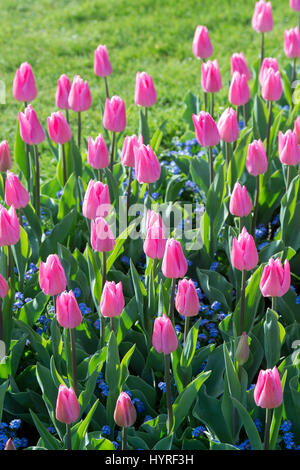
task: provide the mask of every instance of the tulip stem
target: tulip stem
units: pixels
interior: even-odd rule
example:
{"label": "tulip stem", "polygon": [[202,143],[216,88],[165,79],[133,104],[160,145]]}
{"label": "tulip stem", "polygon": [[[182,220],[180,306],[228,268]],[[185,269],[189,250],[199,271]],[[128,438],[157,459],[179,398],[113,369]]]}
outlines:
{"label": "tulip stem", "polygon": [[68,125],[69,123],[69,110],[67,109],[65,110],[66,114],[66,118]]}
{"label": "tulip stem", "polygon": [[[106,258],[106,252],[102,252],[102,289],[101,294],[102,294],[106,280],[107,275]],[[101,320],[100,318],[101,334],[101,347],[105,346],[104,345],[105,335],[105,318],[102,316]]]}
{"label": "tulip stem", "polygon": [[277,304],[277,299],[276,297],[272,297],[272,310],[276,312]]}
{"label": "tulip stem", "polygon": [[11,278],[11,286],[13,286],[14,282],[13,278],[14,266],[13,259],[12,250],[10,245],[7,246],[8,252],[8,279]]}
{"label": "tulip stem", "polygon": [[212,118],[214,118],[214,93],[211,93],[210,109],[210,113]]}
{"label": "tulip stem", "polygon": [[66,428],[67,442],[67,450],[72,450],[72,446],[71,433],[71,428],[70,424],[66,424]]}
{"label": "tulip stem", "polygon": [[34,145],[35,162],[36,182],[35,181],[36,189],[36,212],[39,219],[40,219],[40,175],[39,158],[37,145]]}
{"label": "tulip stem", "polygon": [[[208,102],[207,98],[207,94],[204,90],[203,96],[204,94],[204,111],[207,112],[208,105],[207,100]],[[207,61],[204,59],[202,59],[202,63],[204,63]]]}
{"label": "tulip stem", "polygon": [[110,171],[113,172],[114,157],[115,147],[116,133],[114,132],[113,131],[112,136],[111,150],[110,167]]}
{"label": "tulip stem", "polygon": [[76,397],[78,393],[77,382],[77,373],[76,356],[76,352],[75,335],[74,330],[73,328],[69,328],[70,336],[71,349],[72,361],[72,376],[73,388],[76,395]]}
{"label": "tulip stem", "polygon": [[212,147],[209,147],[209,161],[210,177],[210,186],[212,185],[214,177],[214,173],[213,158]]}
{"label": "tulip stem", "polygon": [[108,81],[106,75],[104,78],[105,86],[106,98],[110,99],[109,98],[109,94]]}
{"label": "tulip stem", "polygon": [[[26,142],[25,145],[26,163],[26,167],[28,174],[27,186],[29,194],[31,191],[30,172],[30,160],[29,155],[30,147]],[[24,105],[24,112],[27,107],[27,103],[25,100]],[[26,177],[27,179],[27,174]]]}
{"label": "tulip stem", "polygon": [[124,427],[122,429],[122,450],[126,450],[127,448],[127,429],[128,428]]}
{"label": "tulip stem", "polygon": [[257,219],[258,212],[259,198],[260,188],[260,184],[259,175],[257,175],[256,178],[256,187],[255,198],[254,209],[254,213],[252,221],[252,226],[251,233],[254,238],[255,235],[255,231]]}
{"label": "tulip stem", "polygon": [[22,223],[22,211],[21,207],[18,211],[18,215],[19,223],[21,227],[23,226]]}
{"label": "tulip stem", "polygon": [[269,114],[268,120],[267,133],[267,141],[266,150],[267,158],[269,158],[269,150],[270,132],[272,120],[272,101],[270,101],[268,102]]}
{"label": "tulip stem", "polygon": [[67,180],[66,165],[66,159],[65,148],[65,144],[63,144],[61,145],[62,149],[62,160],[63,176],[63,185],[65,186]]}
{"label": "tulip stem", "polygon": [[247,104],[244,104],[243,107],[244,124],[245,127],[247,127]]}
{"label": "tulip stem", "polygon": [[165,354],[167,355],[164,355],[165,368],[165,372],[166,392],[167,406],[168,418],[168,422],[167,431],[169,435],[173,426],[173,414],[171,398],[171,392],[170,371],[170,354]]}
{"label": "tulip stem", "polygon": [[171,294],[169,308],[168,316],[172,323],[173,323],[174,311],[175,292],[176,284],[176,278],[174,278],[172,279]]}
{"label": "tulip stem", "polygon": [[241,336],[244,330],[245,314],[245,300],[246,280],[246,272],[245,268],[242,272],[241,291],[240,310],[240,334]]}
{"label": "tulip stem", "polygon": [[231,148],[230,149],[230,144],[229,142],[225,142],[226,159],[226,167],[227,173],[229,169]]}
{"label": "tulip stem", "polygon": [[241,234],[243,226],[243,217],[239,217],[239,234]]}
{"label": "tulip stem", "polygon": [[291,177],[291,165],[288,165],[287,173],[286,186],[286,191],[288,191],[290,185]]}
{"label": "tulip stem", "polygon": [[272,409],[266,408],[265,428],[264,441],[264,450],[269,450],[270,438],[270,429],[272,417]]}
{"label": "tulip stem", "polygon": [[264,33],[261,33],[261,49],[260,60],[260,64],[261,66],[264,59]]}
{"label": "tulip stem", "polygon": [[296,79],[296,64],[297,58],[295,58],[293,59],[292,72],[291,82],[293,85],[293,83]]}
{"label": "tulip stem", "polygon": [[79,110],[78,115],[78,147],[80,150],[81,144],[81,113]]}
{"label": "tulip stem", "polygon": [[114,317],[111,317],[110,319],[111,331],[114,332],[115,332],[115,330]]}
{"label": "tulip stem", "polygon": [[103,174],[102,169],[99,169],[98,172],[98,178],[100,182],[102,182],[103,176]]}
{"label": "tulip stem", "polygon": [[148,196],[151,198],[152,197],[151,184],[150,182],[148,185]]}
{"label": "tulip stem", "polygon": [[184,344],[186,343],[187,337],[189,330],[189,318],[187,315],[185,318],[184,334]]}
{"label": "tulip stem", "polygon": [[128,217],[130,202],[131,192],[132,174],[132,167],[129,167],[129,175],[128,182],[127,199],[127,213],[126,211],[127,217],[127,225],[128,227],[129,215]]}
{"label": "tulip stem", "polygon": [[3,319],[2,302],[2,300],[0,300],[0,301],[0,340],[3,341],[4,341],[4,336]]}

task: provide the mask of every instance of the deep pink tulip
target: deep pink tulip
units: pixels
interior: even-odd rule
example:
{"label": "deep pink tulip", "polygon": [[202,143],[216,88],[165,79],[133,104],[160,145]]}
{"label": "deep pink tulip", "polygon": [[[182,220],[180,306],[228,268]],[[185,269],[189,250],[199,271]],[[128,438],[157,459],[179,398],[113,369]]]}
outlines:
{"label": "deep pink tulip", "polygon": [[278,101],[281,97],[282,93],[282,89],[281,76],[279,71],[275,72],[272,68],[268,68],[264,74],[264,80],[262,84],[262,89],[261,91],[263,99],[267,100],[268,101]]}
{"label": "deep pink tulip", "polygon": [[280,130],[278,136],[278,141],[279,157],[282,164],[291,165],[297,165],[300,160],[300,150],[297,138],[297,134],[289,129],[284,135]]}
{"label": "deep pink tulip", "polygon": [[260,140],[255,140],[249,145],[248,150],[246,161],[246,167],[249,173],[254,176],[257,176],[266,172],[267,171],[268,163],[266,153],[263,142],[259,139]]}
{"label": "deep pink tulip", "polygon": [[59,144],[64,144],[72,139],[72,132],[66,119],[64,115],[61,111],[51,113],[51,116],[47,118],[49,135],[51,139],[54,143]]}
{"label": "deep pink tulip", "polygon": [[22,63],[19,69],[17,69],[14,79],[13,86],[13,95],[16,100],[24,102],[28,102],[32,101],[36,98],[37,94],[36,84],[34,75],[32,69],[31,65],[27,63]]}
{"label": "deep pink tulip", "polygon": [[110,62],[108,51],[106,45],[99,45],[95,51],[94,54],[94,71],[97,76],[102,77],[106,77],[112,74],[113,71],[112,66]]}
{"label": "deep pink tulip", "polygon": [[87,158],[88,162],[93,168],[97,169],[101,169],[105,168],[109,166],[109,152],[103,137],[100,133],[94,141],[91,136],[89,137],[88,144],[88,149]]}
{"label": "deep pink tulip", "polygon": [[58,395],[56,405],[56,419],[61,422],[65,424],[70,424],[74,422],[79,418],[80,414],[80,405],[75,393],[72,387],[68,389],[65,385],[61,384],[59,387]]}
{"label": "deep pink tulip", "polygon": [[97,217],[96,219],[92,219],[91,224],[91,244],[94,251],[101,252],[105,252],[112,251],[114,247],[115,243],[115,239],[113,234],[106,220],[102,217]]}
{"label": "deep pink tulip", "polygon": [[289,290],[291,281],[289,260],[288,262],[287,258],[283,267],[280,258],[277,258],[276,261],[272,258],[270,258],[269,262],[264,268],[261,279],[260,284],[260,288],[261,292],[264,297],[280,297],[286,294]]}
{"label": "deep pink tulip", "polygon": [[29,145],[35,145],[39,144],[44,141],[46,137],[43,129],[38,119],[37,115],[35,111],[32,107],[32,105],[28,105],[23,113],[19,111],[19,116],[20,134],[23,141]]}
{"label": "deep pink tulip", "polygon": [[67,281],[64,270],[58,257],[55,253],[51,255],[49,255],[45,263],[42,260],[40,264],[39,275],[39,282],[41,289],[44,293],[46,295],[54,296],[60,294],[66,290],[67,285]]}
{"label": "deep pink tulip", "polygon": [[202,62],[201,73],[201,85],[204,92],[209,93],[214,93],[219,91],[222,87],[222,81],[218,62],[219,61],[216,60],[212,61]]}
{"label": "deep pink tulip", "polygon": [[248,361],[250,353],[250,350],[248,342],[248,338],[246,332],[243,332],[240,338],[236,351],[235,357],[239,365],[241,366],[245,364]]}
{"label": "deep pink tulip", "polygon": [[259,374],[258,379],[254,391],[254,399],[257,406],[267,409],[271,409],[279,407],[282,403],[283,399],[283,392],[279,374],[275,365],[273,369],[261,370]]}
{"label": "deep pink tulip", "polygon": [[276,58],[264,58],[264,59],[261,66],[259,74],[259,82],[261,86],[262,86],[265,80],[265,75],[268,70],[270,68],[274,70],[274,72],[278,72],[279,71],[279,67],[278,62]]}
{"label": "deep pink tulip", "polygon": [[193,40],[193,46],[192,48],[194,56],[198,59],[205,59],[211,56],[213,52],[212,44],[211,43],[208,30],[206,26],[204,26],[198,25],[195,32]]}
{"label": "deep pink tulip", "polygon": [[257,32],[262,33],[270,32],[273,28],[273,23],[272,6],[271,2],[266,2],[263,0],[261,0],[256,3],[254,13],[252,19],[252,25],[253,29]]}
{"label": "deep pink tulip", "polygon": [[192,117],[195,128],[196,137],[201,146],[207,147],[211,147],[216,145],[220,142],[220,137],[218,129],[216,124],[214,120],[208,112],[201,111],[197,117],[194,113]]}
{"label": "deep pink tulip", "polygon": [[237,182],[236,182],[231,196],[230,201],[229,209],[231,214],[238,217],[244,217],[249,215],[252,209],[252,203],[250,198],[248,194],[246,186],[242,186]]}
{"label": "deep pink tulip", "polygon": [[83,112],[89,109],[91,105],[92,100],[91,93],[89,87],[88,82],[83,80],[79,75],[75,75],[71,88],[68,99],[69,108],[76,112]]}
{"label": "deep pink tulip", "polygon": [[191,279],[187,280],[188,279],[183,279],[178,282],[178,288],[175,303],[176,308],[179,314],[185,317],[190,317],[195,316],[199,313],[200,307],[199,299],[196,290],[194,283]]}
{"label": "deep pink tulip", "polygon": [[290,5],[291,9],[292,9],[296,11],[300,12],[300,0],[290,0]]}
{"label": "deep pink tulip", "polygon": [[245,56],[243,52],[239,53],[234,53],[231,57],[231,74],[233,75],[236,71],[242,74],[246,75],[247,80],[251,80],[251,73],[246,60]]}
{"label": "deep pink tulip", "polygon": [[284,51],[287,57],[292,58],[296,58],[300,57],[300,31],[299,31],[298,27],[289,30],[285,30],[284,33]]}
{"label": "deep pink tulip", "polygon": [[145,72],[137,72],[136,76],[135,97],[135,101],[136,105],[145,107],[149,107],[153,106],[156,102],[157,96],[152,77]]}
{"label": "deep pink tulip", "polygon": [[112,282],[106,281],[103,290],[100,303],[100,310],[103,317],[116,317],[120,315],[123,311],[125,304],[122,287],[122,281],[117,284],[113,281]]}
{"label": "deep pink tulip", "polygon": [[14,206],[15,209],[19,209],[27,206],[30,200],[30,197],[27,191],[20,181],[18,177],[12,172],[8,171],[7,176],[5,183],[5,201],[8,206]]}
{"label": "deep pink tulip", "polygon": [[84,216],[90,219],[94,219],[97,217],[105,217],[108,215],[110,208],[110,198],[108,186],[99,181],[90,180],[85,194],[83,203],[82,210]]}
{"label": "deep pink tulip", "polygon": [[298,145],[300,145],[300,116],[298,116],[295,121],[294,126],[294,133],[296,133]]}
{"label": "deep pink tulip", "polygon": [[242,271],[244,270],[249,271],[253,269],[257,266],[258,262],[258,255],[254,240],[252,236],[248,233],[245,227],[244,227],[238,238],[234,237],[233,240],[231,256],[231,262],[234,268]]}
{"label": "deep pink tulip", "polygon": [[125,428],[132,426],[135,422],[137,418],[137,413],[135,408],[129,396],[126,392],[121,392],[117,400],[115,409],[114,414],[114,420],[116,424],[120,427]]}
{"label": "deep pink tulip", "polygon": [[160,178],[161,169],[160,164],[155,154],[150,145],[145,145],[143,144],[135,149],[135,164],[136,178],[139,183],[153,183]]}
{"label": "deep pink tulip", "polygon": [[20,226],[16,212],[13,206],[8,210],[6,209],[0,204],[0,246],[4,246],[15,245],[19,241],[20,237]]}
{"label": "deep pink tulip", "polygon": [[3,299],[7,295],[9,290],[9,286],[7,282],[1,274],[0,275],[0,297]]}
{"label": "deep pink tulip", "polygon": [[112,132],[122,132],[126,127],[126,114],[125,103],[121,98],[117,96],[113,96],[111,99],[107,98],[105,104],[105,108],[103,116],[103,124],[104,128]]}
{"label": "deep pink tulip", "polygon": [[165,355],[170,354],[176,350],[178,346],[178,341],[175,330],[170,319],[164,314],[162,316],[156,317],[154,323],[152,338],[152,344],[155,350],[159,353],[164,353]]}
{"label": "deep pink tulip", "polygon": [[157,222],[151,226],[147,231],[147,232],[143,247],[145,253],[149,258],[154,259],[162,259],[164,255],[166,244],[166,240],[164,230],[161,225]]}
{"label": "deep pink tulip", "polygon": [[250,97],[250,91],[247,78],[245,74],[241,74],[236,71],[232,77],[231,84],[229,90],[229,102],[233,105],[237,106],[241,106],[245,104],[249,101]]}
{"label": "deep pink tulip", "polygon": [[146,231],[148,231],[152,226],[157,225],[164,229],[163,222],[160,213],[156,212],[152,210],[148,209],[147,211],[146,224]]}
{"label": "deep pink tulip", "polygon": [[0,172],[6,172],[6,171],[11,169],[12,164],[11,160],[11,156],[8,143],[6,140],[5,140],[0,143]]}
{"label": "deep pink tulip", "polygon": [[72,290],[68,292],[64,292],[57,296],[56,303],[56,308],[57,320],[60,326],[67,328],[75,328],[81,324],[82,320],[82,315],[73,291]]}
{"label": "deep pink tulip", "polygon": [[71,83],[67,75],[66,74],[62,74],[58,80],[57,83],[57,88],[55,97],[56,105],[58,108],[63,109],[69,109],[70,107],[68,103],[68,99],[71,88]]}
{"label": "deep pink tulip", "polygon": [[165,277],[172,278],[172,279],[179,278],[183,278],[187,272],[188,268],[187,261],[184,255],[180,242],[172,238],[168,240],[166,246],[162,264],[162,271]]}
{"label": "deep pink tulip", "polygon": [[127,136],[125,137],[122,149],[121,158],[121,162],[123,166],[131,167],[134,168],[135,164],[135,151],[142,143],[143,145],[143,138],[141,134],[138,140],[136,135],[131,135],[133,136]]}
{"label": "deep pink tulip", "polygon": [[237,115],[233,108],[227,108],[223,113],[220,118],[218,122],[218,129],[221,139],[225,142],[232,143],[238,139],[239,133],[239,128],[238,124]]}

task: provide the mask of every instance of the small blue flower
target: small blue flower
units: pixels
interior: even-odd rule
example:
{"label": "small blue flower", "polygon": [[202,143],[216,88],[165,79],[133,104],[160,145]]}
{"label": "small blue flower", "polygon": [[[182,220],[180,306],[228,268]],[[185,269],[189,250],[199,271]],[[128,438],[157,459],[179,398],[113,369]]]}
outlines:
{"label": "small blue flower", "polygon": [[56,193],[56,197],[59,198],[63,195],[64,190],[62,189]]}
{"label": "small blue flower", "polygon": [[119,445],[118,442],[114,441],[112,441],[112,443],[117,451],[118,447],[119,449]]}
{"label": "small blue flower", "polygon": [[209,269],[212,271],[216,271],[217,270],[219,266],[219,262],[213,262],[210,267]]}
{"label": "small blue flower", "polygon": [[19,429],[21,425],[21,419],[16,419],[12,420],[9,424],[9,428],[15,430]]}
{"label": "small blue flower", "polygon": [[211,309],[215,311],[218,310],[220,310],[221,306],[221,303],[218,301],[214,301],[212,305],[211,304]]}
{"label": "small blue flower", "polygon": [[104,425],[102,428],[101,433],[104,435],[108,435],[106,436],[110,435],[111,430],[109,426],[108,425]]}
{"label": "small blue flower", "polygon": [[166,392],[166,384],[165,382],[161,382],[158,384],[158,388],[164,392]]}
{"label": "small blue flower", "polygon": [[145,422],[149,421],[153,419],[150,415],[146,415],[145,420],[144,418],[144,422]]}
{"label": "small blue flower", "polygon": [[80,288],[77,287],[73,289],[73,291],[75,298],[76,298],[80,297],[81,293],[81,292]]}
{"label": "small blue flower", "polygon": [[128,264],[130,264],[130,260],[128,256],[126,255],[125,255],[121,257],[121,261],[122,263],[130,265]]}
{"label": "small blue flower", "polygon": [[132,401],[132,402],[136,407],[139,413],[143,413],[146,409],[145,405],[144,404],[140,399],[136,398],[135,397]]}
{"label": "small blue flower", "polygon": [[194,428],[192,432],[192,437],[194,438],[199,436],[203,434],[204,431],[206,431],[206,428],[202,426],[197,426],[199,427]]}
{"label": "small blue flower", "polygon": [[94,323],[94,327],[98,330],[100,330],[101,326],[101,320],[98,318]]}
{"label": "small blue flower", "polygon": [[258,431],[261,432],[262,428],[262,421],[261,423],[260,419],[256,418],[254,421],[254,423]]}
{"label": "small blue flower", "polygon": [[296,297],[296,304],[300,304],[300,295]]}
{"label": "small blue flower", "polygon": [[288,432],[291,428],[292,426],[292,422],[289,420],[285,420],[280,427],[280,430],[284,432]]}

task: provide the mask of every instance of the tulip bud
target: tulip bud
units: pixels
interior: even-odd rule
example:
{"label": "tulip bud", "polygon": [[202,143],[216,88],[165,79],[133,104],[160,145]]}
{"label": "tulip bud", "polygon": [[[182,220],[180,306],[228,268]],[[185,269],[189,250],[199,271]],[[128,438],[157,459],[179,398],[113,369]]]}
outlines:
{"label": "tulip bud", "polygon": [[198,25],[195,32],[193,42],[193,46],[192,48],[194,56],[198,59],[205,59],[211,56],[213,52],[213,50],[209,35],[208,29],[204,26]]}
{"label": "tulip bud", "polygon": [[216,124],[210,114],[203,111],[201,111],[197,117],[194,113],[192,117],[195,128],[196,137],[201,146],[207,147],[211,147],[216,145],[220,142],[220,137],[218,129]]}
{"label": "tulip bud", "polygon": [[160,223],[155,223],[147,230],[147,234],[144,243],[143,248],[145,253],[149,258],[154,259],[162,259],[164,255],[166,245],[166,241],[163,228],[158,224]]}
{"label": "tulip bud", "polygon": [[236,112],[233,108],[227,108],[223,113],[220,118],[218,122],[218,129],[221,139],[225,142],[231,143],[237,140],[239,134],[239,130]]}
{"label": "tulip bud", "polygon": [[7,177],[5,183],[5,201],[8,206],[14,206],[15,209],[19,209],[27,206],[30,200],[29,194],[22,184],[17,176],[13,172],[7,171]]}
{"label": "tulip bud", "polygon": [[115,243],[115,239],[113,234],[106,220],[102,217],[97,217],[96,219],[92,219],[91,224],[91,244],[94,251],[101,252],[105,252],[112,251],[114,247]]}
{"label": "tulip bud", "polygon": [[0,143],[0,172],[5,172],[8,170],[10,170],[12,165],[10,152],[8,144],[9,143],[5,140]]}
{"label": "tulip bud", "polygon": [[290,5],[291,9],[292,9],[296,11],[300,12],[300,0],[290,0]]}
{"label": "tulip bud", "polygon": [[147,210],[146,225],[146,231],[148,231],[152,226],[157,225],[163,229],[165,229],[164,228],[161,216],[159,213],[149,209]]}
{"label": "tulip bud", "polygon": [[283,392],[279,374],[275,365],[273,369],[261,370],[259,374],[258,379],[254,391],[254,398],[256,405],[262,408],[272,409],[280,406],[283,400]]}
{"label": "tulip bud", "polygon": [[231,214],[238,217],[244,217],[249,215],[252,209],[252,203],[248,194],[246,186],[242,186],[236,181],[230,200],[230,204],[229,209]]}
{"label": "tulip bud", "polygon": [[105,168],[109,166],[109,152],[103,137],[101,134],[96,137],[95,142],[90,136],[88,142],[88,149],[87,158],[88,162],[93,168],[97,169],[101,169]]}
{"label": "tulip bud", "polygon": [[4,449],[5,450],[16,450],[16,448],[11,438],[9,438],[6,443]]}
{"label": "tulip bud", "polygon": [[110,63],[108,51],[106,45],[99,45],[95,51],[94,56],[94,71],[97,76],[102,77],[106,77],[112,74],[113,71],[111,63]]}
{"label": "tulip bud", "polygon": [[72,132],[66,119],[64,115],[61,111],[57,111],[59,112],[52,113],[50,117],[47,118],[49,135],[53,142],[57,144],[64,144],[72,139]]}
{"label": "tulip bud", "polygon": [[70,424],[74,422],[79,418],[80,414],[80,405],[75,393],[72,387],[68,389],[65,385],[61,384],[59,387],[58,395],[56,405],[56,419],[61,422],[65,424]]}
{"label": "tulip bud", "polygon": [[24,113],[20,112],[19,113],[20,134],[23,141],[29,145],[35,145],[39,144],[45,140],[45,134],[43,129],[39,121],[36,113],[32,106],[28,105],[25,110]]}
{"label": "tulip bud", "polygon": [[260,140],[255,140],[249,145],[248,150],[246,161],[246,167],[249,173],[254,176],[257,176],[266,172],[267,171],[268,163],[266,153],[263,142],[259,139]]}
{"label": "tulip bud", "polygon": [[75,328],[81,324],[82,320],[82,315],[74,294],[72,290],[69,292],[64,292],[57,296],[56,303],[56,308],[57,320],[60,326],[67,328]]}
{"label": "tulip bud", "polygon": [[57,255],[53,254],[49,255],[45,263],[42,260],[40,264],[39,277],[39,283],[41,288],[45,295],[55,296],[61,293],[66,290],[67,285],[67,281],[64,270]]}
{"label": "tulip bud", "polygon": [[242,74],[246,75],[247,80],[251,80],[251,73],[249,68],[244,54],[242,53],[234,53],[231,57],[231,74],[233,75],[236,71]]}
{"label": "tulip bud", "polygon": [[135,151],[139,146],[143,144],[143,138],[141,134],[138,141],[136,134],[132,136],[126,136],[124,142],[121,155],[121,162],[123,166],[131,167],[134,168],[135,166]]}
{"label": "tulip bud", "polygon": [[113,281],[112,282],[106,281],[103,290],[100,303],[100,310],[103,317],[116,317],[120,315],[123,311],[125,304],[122,287],[122,281],[117,284]]}
{"label": "tulip bud", "polygon": [[31,65],[27,63],[22,63],[19,69],[17,69],[14,79],[13,86],[13,95],[16,100],[24,102],[28,102],[32,101],[36,98],[37,94],[35,79],[32,69]]}
{"label": "tulip bud", "polygon": [[162,316],[156,317],[154,323],[152,339],[152,344],[155,350],[159,353],[163,353],[167,355],[173,352],[177,349],[178,345],[178,341],[175,330],[170,319],[164,314]]}
{"label": "tulip bud", "polygon": [[71,88],[71,83],[67,75],[63,74],[64,75],[61,75],[57,82],[57,87],[55,99],[56,103],[56,106],[61,109],[69,109],[68,99]]}
{"label": "tulip bud", "polygon": [[114,414],[114,419],[116,424],[120,427],[126,428],[132,426],[135,422],[137,418],[136,410],[128,394],[124,392],[121,392],[116,403]]}
{"label": "tulip bud", "polygon": [[252,236],[248,233],[245,227],[244,227],[238,238],[234,237],[233,240],[231,256],[231,262],[234,268],[242,271],[244,270],[249,271],[253,269],[257,266],[258,262],[258,255],[254,240]]}
{"label": "tulip bud", "polygon": [[89,87],[88,82],[83,80],[79,75],[75,75],[71,88],[68,99],[68,104],[71,109],[76,112],[82,112],[87,110],[90,108],[92,100],[91,93]]}
{"label": "tulip bud", "polygon": [[265,75],[269,68],[273,69],[275,73],[279,71],[279,68],[278,63],[276,58],[264,58],[264,59],[261,66],[259,74],[259,82],[262,87],[263,84],[265,79]]}
{"label": "tulip bud", "polygon": [[261,0],[256,3],[254,13],[252,19],[252,26],[255,31],[260,33],[264,33],[269,32],[273,29],[273,25],[272,6],[271,2],[266,2],[263,0]]}
{"label": "tulip bud", "polygon": [[284,31],[284,51],[287,57],[292,58],[296,58],[300,57],[300,32],[297,26],[296,28]]}
{"label": "tulip bud", "polygon": [[139,183],[153,183],[160,178],[161,169],[160,164],[150,145],[143,145],[143,144],[135,149],[135,164],[136,178]]}
{"label": "tulip bud", "polygon": [[20,237],[20,225],[16,213],[15,209],[12,205],[9,210],[5,209],[1,204],[0,207],[0,246],[4,246],[15,245],[19,241]]}
{"label": "tulip bud", "polygon": [[246,332],[243,332],[241,337],[240,338],[236,351],[236,359],[239,365],[242,366],[248,361],[250,352],[248,341],[248,338]]}
{"label": "tulip bud", "polygon": [[204,92],[209,93],[219,92],[222,87],[222,81],[218,63],[218,60],[202,62],[201,75],[201,85]]}
{"label": "tulip bud", "polygon": [[135,97],[135,103],[140,106],[147,107],[151,107],[156,103],[157,97],[152,77],[145,72],[137,72],[136,76]]}
{"label": "tulip bud", "polygon": [[246,75],[240,73],[236,71],[234,72],[229,90],[229,102],[233,105],[237,106],[241,106],[245,104],[249,101],[250,97],[250,91]]}
{"label": "tulip bud", "polygon": [[162,264],[162,271],[165,277],[176,279],[177,278],[183,278],[185,275],[188,269],[187,261],[184,255],[180,242],[172,238],[168,240],[166,246]]}
{"label": "tulip bud", "polygon": [[84,217],[91,219],[95,219],[97,217],[105,217],[108,215],[110,208],[110,198],[108,186],[99,181],[90,180],[84,198],[83,203],[82,210]]}
{"label": "tulip bud", "polygon": [[260,288],[261,292],[264,297],[280,297],[287,293],[290,287],[291,280],[290,271],[290,267],[289,262],[286,258],[283,268],[280,258],[277,258],[276,261],[272,258],[270,258],[269,262],[264,268],[261,279],[260,284]]}
{"label": "tulip bud", "polygon": [[3,299],[7,295],[9,290],[9,286],[7,282],[0,273],[0,297]]}
{"label": "tulip bud", "polygon": [[298,145],[300,145],[300,116],[298,116],[295,121],[294,126],[294,133],[296,134],[297,138]]}
{"label": "tulip bud", "polygon": [[105,108],[103,116],[103,124],[104,128],[112,132],[121,132],[125,130],[126,124],[126,116],[125,103],[121,98],[117,96],[113,96],[111,99],[107,98],[105,104]]}
{"label": "tulip bud", "polygon": [[297,136],[295,132],[292,132],[290,129],[284,134],[279,130],[278,140],[279,156],[281,163],[288,165],[297,165],[300,160],[300,149],[298,145]]}
{"label": "tulip bud", "polygon": [[185,317],[190,317],[195,316],[199,313],[200,307],[199,299],[196,290],[194,283],[191,279],[187,280],[188,279],[183,279],[178,282],[178,288],[175,303],[176,308],[179,314]]}
{"label": "tulip bud", "polygon": [[281,76],[279,71],[275,72],[272,68],[268,68],[264,74],[264,80],[262,86],[262,98],[268,101],[277,101],[281,98],[282,92]]}

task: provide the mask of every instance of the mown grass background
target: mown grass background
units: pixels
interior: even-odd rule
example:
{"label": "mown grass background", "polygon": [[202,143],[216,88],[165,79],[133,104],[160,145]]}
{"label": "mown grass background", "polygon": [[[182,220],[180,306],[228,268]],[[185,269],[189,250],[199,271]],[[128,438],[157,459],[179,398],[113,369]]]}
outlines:
{"label": "mown grass background", "polygon": [[[184,96],[189,90],[200,94],[200,76],[201,64],[192,55],[192,42],[195,29],[198,24],[206,25],[209,29],[214,51],[213,57],[219,60],[223,81],[223,91],[218,95],[217,103],[221,104],[226,102],[230,77],[230,57],[232,53],[244,51],[249,64],[253,64],[259,56],[260,36],[251,29],[251,21],[255,0],[187,0],[180,2],[172,0],[38,0],[1,0],[1,29],[0,78],[6,84],[6,104],[1,106],[0,138],[8,140],[12,149],[15,136],[17,114],[20,104],[12,98],[12,84],[15,72],[21,63],[27,61],[32,65],[37,82],[38,96],[33,104],[44,127],[48,115],[56,110],[54,97],[58,77],[65,72],[72,80],[75,74],[79,74],[89,82],[93,99],[92,108],[83,115],[83,136],[95,136],[102,131],[101,122],[100,101],[104,96],[103,80],[95,76],[93,70],[94,51],[99,44],[107,44],[114,72],[109,81],[110,93],[119,95],[125,100],[128,120],[127,134],[137,133],[138,128],[138,108],[133,104],[136,71],[145,71],[153,76],[158,96],[157,104],[150,112],[150,125],[153,132],[166,118],[168,121],[162,146],[168,145],[173,136],[181,136],[185,130],[185,124],[181,117],[184,111]],[[298,20],[297,13],[289,9],[289,0],[273,0],[274,30],[266,35],[265,47],[267,56],[277,56],[281,67],[285,67],[288,61],[283,52],[283,31],[287,28],[296,27]],[[55,171],[55,163],[49,164],[51,157],[44,154],[42,164],[44,177]],[[75,132],[76,120],[74,114],[70,121]]]}

